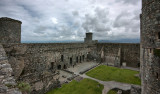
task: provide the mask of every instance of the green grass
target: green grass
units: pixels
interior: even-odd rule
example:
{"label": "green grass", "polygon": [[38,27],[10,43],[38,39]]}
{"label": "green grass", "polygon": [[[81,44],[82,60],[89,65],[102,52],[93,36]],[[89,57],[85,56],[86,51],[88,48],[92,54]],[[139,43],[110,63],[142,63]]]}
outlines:
{"label": "green grass", "polygon": [[110,90],[107,94],[117,94],[118,91],[114,90]]}
{"label": "green grass", "polygon": [[105,66],[107,65],[102,65],[86,73],[88,76],[104,81],[114,81],[121,82],[125,83],[134,84],[140,85],[141,83],[140,79],[139,78],[134,76],[134,75],[140,73],[137,71],[130,70],[126,69],[122,69],[113,67]]}
{"label": "green grass", "polygon": [[46,93],[47,94],[102,94],[102,89],[103,91],[104,86],[95,81],[88,79],[84,79],[82,80],[79,82],[78,82],[74,80],[71,82],[67,84],[62,85],[62,86],[61,88],[57,88]]}

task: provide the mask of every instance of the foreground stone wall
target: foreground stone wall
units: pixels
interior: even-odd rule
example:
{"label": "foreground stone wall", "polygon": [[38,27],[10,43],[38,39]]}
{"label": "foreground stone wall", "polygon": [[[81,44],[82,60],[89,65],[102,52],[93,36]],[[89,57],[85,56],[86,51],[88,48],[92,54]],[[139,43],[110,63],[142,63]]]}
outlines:
{"label": "foreground stone wall", "polygon": [[141,61],[141,70],[142,88],[142,94],[160,94],[160,53],[159,55],[160,51],[160,0],[142,0],[142,14],[140,15],[141,21]]}
{"label": "foreground stone wall", "polygon": [[57,71],[59,69],[67,69],[65,68],[76,66],[77,63],[82,63],[86,61],[87,61],[87,55],[89,54],[96,53],[96,46],[93,44],[87,45],[89,44],[73,43],[74,44],[69,43],[63,44],[64,43],[61,43],[57,44],[3,44],[3,46],[7,54],[9,62],[11,65],[14,71],[14,73],[13,74],[18,81],[22,81],[30,83],[30,84],[32,87],[32,94],[42,94],[52,88],[59,86],[59,82],[58,79],[59,77]]}
{"label": "foreground stone wall", "polygon": [[136,85],[132,85],[131,88],[130,94],[141,94],[141,87]]}
{"label": "foreground stone wall", "polygon": [[0,43],[0,94],[21,94],[21,93],[18,89],[14,87],[15,88],[11,87],[7,87],[10,86],[15,86],[16,84],[14,77],[11,75],[13,70],[12,70],[11,66],[8,62],[6,54],[4,49],[3,48],[3,47]]}
{"label": "foreground stone wall", "polygon": [[126,62],[126,65],[130,67],[139,67],[140,65],[140,44],[133,44],[117,43],[98,43],[97,46],[97,52],[100,52],[103,48],[104,54],[104,62],[108,63],[110,65],[115,65],[116,59],[119,58],[120,58],[120,64],[121,66],[123,62]]}

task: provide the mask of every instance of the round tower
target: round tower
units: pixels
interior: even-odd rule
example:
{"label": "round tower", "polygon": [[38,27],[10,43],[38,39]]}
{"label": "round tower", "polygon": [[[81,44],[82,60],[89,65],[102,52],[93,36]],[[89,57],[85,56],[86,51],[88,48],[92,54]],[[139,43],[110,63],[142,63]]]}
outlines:
{"label": "round tower", "polygon": [[142,88],[142,94],[160,94],[160,0],[142,0],[142,14],[140,15],[141,21],[141,70]]}
{"label": "round tower", "polygon": [[21,41],[21,26],[22,22],[20,21],[5,17],[1,17],[3,18],[0,18],[0,43],[20,43]]}

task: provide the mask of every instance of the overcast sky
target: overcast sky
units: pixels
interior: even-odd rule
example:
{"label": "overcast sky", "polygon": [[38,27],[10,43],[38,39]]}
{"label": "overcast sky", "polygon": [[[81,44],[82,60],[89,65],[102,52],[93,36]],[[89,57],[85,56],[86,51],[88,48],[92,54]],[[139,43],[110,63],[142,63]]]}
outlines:
{"label": "overcast sky", "polygon": [[141,11],[141,0],[0,0],[0,17],[9,17],[22,21],[22,41],[52,41],[75,40],[83,40],[86,32],[93,32],[94,38],[94,39],[101,40],[127,39],[139,39],[140,35],[140,26],[139,15]]}

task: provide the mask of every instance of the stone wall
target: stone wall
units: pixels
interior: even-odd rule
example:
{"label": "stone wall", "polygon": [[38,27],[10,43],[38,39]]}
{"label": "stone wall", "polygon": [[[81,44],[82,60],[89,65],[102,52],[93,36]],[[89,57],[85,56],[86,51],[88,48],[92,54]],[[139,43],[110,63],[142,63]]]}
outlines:
{"label": "stone wall", "polygon": [[[71,67],[76,66],[77,63],[82,63],[86,61],[91,61],[91,60],[99,62],[104,58],[100,58],[102,57],[111,56],[115,57],[114,62],[114,64],[118,66],[122,62],[126,62],[127,66],[136,67],[137,67],[136,64],[139,63],[137,57],[138,59],[139,53],[138,54],[139,48],[139,44],[111,44],[113,43],[105,44],[95,44],[75,43],[46,43],[28,44],[14,43],[8,44],[2,44],[4,48],[8,58],[8,60],[12,67],[14,72],[12,73],[18,82],[19,81],[28,82],[31,86],[32,87],[31,94],[42,94],[46,92],[52,88],[58,87],[59,85],[59,80],[58,70],[61,69],[65,69]],[[129,60],[127,60],[131,58],[137,58],[135,59]],[[101,50],[102,52],[99,51]],[[134,55],[129,55],[132,54]],[[128,55],[130,56],[125,56]]]}
{"label": "stone wall", "polygon": [[11,66],[8,62],[6,54],[4,49],[3,48],[3,47],[0,43],[0,94],[21,94],[21,93],[17,88],[9,87],[7,86],[15,86],[16,84],[15,80],[12,75],[11,75],[13,70],[12,70]]}
{"label": "stone wall", "polygon": [[3,46],[7,54],[9,62],[11,65],[14,71],[14,73],[13,74],[18,81],[22,81],[30,83],[30,84],[32,87],[32,94],[42,94],[52,88],[59,86],[58,75],[57,70],[60,69],[65,69],[69,67],[76,66],[77,63],[82,63],[86,61],[87,61],[87,56],[90,52],[91,55],[92,53],[96,54],[96,46],[93,44],[87,45],[89,44],[77,43],[70,43],[62,44],[64,43],[54,44],[49,44],[45,43],[47,44],[3,44]]}
{"label": "stone wall", "polygon": [[136,85],[132,85],[131,88],[130,94],[141,94],[141,87]]}
{"label": "stone wall", "polygon": [[104,62],[108,63],[110,65],[115,65],[116,63],[117,58],[121,58],[118,60],[120,60],[120,64],[121,66],[123,62],[126,62],[126,65],[130,67],[139,67],[140,65],[140,44],[133,44],[117,43],[98,43],[97,46],[97,50],[99,53],[102,49],[103,47],[104,55]]}
{"label": "stone wall", "polygon": [[159,53],[160,53],[160,17],[160,0],[142,0],[142,14],[140,15],[141,21],[141,57],[141,70],[142,88],[142,94],[160,94],[160,58],[158,54]]}

